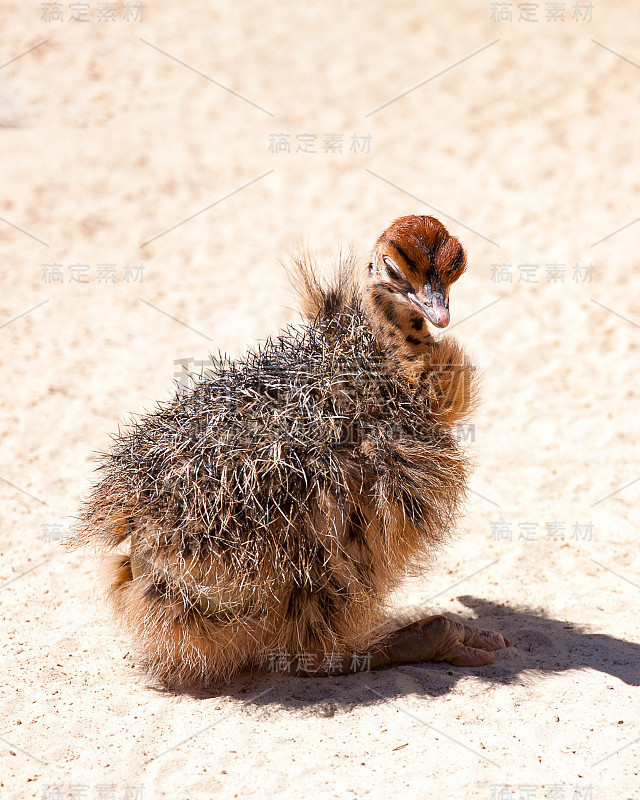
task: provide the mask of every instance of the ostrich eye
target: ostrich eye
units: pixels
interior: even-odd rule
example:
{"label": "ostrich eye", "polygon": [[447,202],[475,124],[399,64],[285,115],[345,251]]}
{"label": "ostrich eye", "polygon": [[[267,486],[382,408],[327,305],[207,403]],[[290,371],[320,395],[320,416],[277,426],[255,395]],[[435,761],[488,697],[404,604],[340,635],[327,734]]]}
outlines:
{"label": "ostrich eye", "polygon": [[386,267],[388,275],[394,279],[401,279],[402,275],[400,270],[397,264],[388,256],[384,255],[383,257],[383,261]]}

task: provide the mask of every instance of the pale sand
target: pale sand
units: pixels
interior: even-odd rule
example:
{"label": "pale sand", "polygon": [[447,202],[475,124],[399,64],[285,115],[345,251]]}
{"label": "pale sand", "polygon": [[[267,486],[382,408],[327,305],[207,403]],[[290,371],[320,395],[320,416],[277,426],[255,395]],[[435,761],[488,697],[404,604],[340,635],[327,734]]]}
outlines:
{"label": "pale sand", "polygon": [[[639,217],[638,147],[640,70],[591,39],[638,63],[637,9],[632,1],[593,4],[593,22],[564,21],[531,23],[490,21],[490,2],[340,4],[163,2],[151,3],[142,22],[95,22],[81,23],[41,21],[42,3],[9,1],[4,6],[0,64],[49,39],[0,71],[1,147],[0,247],[3,377],[1,611],[4,629],[0,777],[1,797],[125,797],[128,785],[147,798],[315,797],[528,798],[640,798],[639,692],[637,503],[640,491],[637,443],[640,304],[638,222],[592,246]],[[206,359],[209,350],[237,352],[298,317],[279,259],[305,237],[320,250],[351,241],[363,256],[393,217],[433,210],[468,249],[470,269],[452,293],[452,330],[467,346],[484,374],[484,401],[475,422],[473,495],[457,537],[423,578],[412,580],[396,599],[399,615],[446,611],[505,632],[515,644],[487,668],[470,670],[430,664],[320,681],[277,675],[239,679],[230,689],[205,697],[159,692],[141,674],[95,592],[96,563],[57,544],[92,478],[91,452],[106,448],[118,421],[169,396],[177,358]],[[296,153],[296,134],[316,134],[318,153]],[[323,135],[343,133],[344,153],[323,153]],[[269,135],[290,134],[292,152],[270,153]],[[43,264],[61,264],[64,283],[42,281]],[[353,133],[371,136],[370,153],[349,152]],[[145,265],[143,283],[122,279],[127,262]],[[512,539],[491,540],[492,522],[510,522]],[[512,283],[492,281],[492,264],[511,265]],[[88,283],[70,282],[71,264],[89,264]],[[116,265],[116,283],[99,283],[98,264]],[[519,281],[521,264],[537,265],[537,285]],[[564,283],[547,283],[547,264],[564,266]],[[593,266],[591,282],[572,280],[575,264]],[[142,248],[141,244],[216,202],[206,211]],[[200,71],[208,80],[142,42],[142,38]],[[368,117],[369,112],[441,72],[429,82]],[[547,539],[546,523],[554,523],[558,539]]]}

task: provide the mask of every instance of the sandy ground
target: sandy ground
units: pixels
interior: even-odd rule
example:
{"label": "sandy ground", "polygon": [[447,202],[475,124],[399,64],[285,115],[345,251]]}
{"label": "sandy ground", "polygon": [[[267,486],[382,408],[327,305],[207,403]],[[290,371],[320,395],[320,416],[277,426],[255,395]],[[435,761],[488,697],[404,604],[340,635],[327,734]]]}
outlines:
{"label": "sandy ground", "polygon": [[[104,3],[88,2],[88,22],[70,21],[71,3],[62,3],[63,20],[43,20],[43,3],[4,1],[0,55],[0,227],[2,399],[0,606],[2,633],[0,795],[13,798],[381,797],[592,800],[640,798],[638,603],[640,582],[636,508],[640,490],[637,440],[640,303],[639,209],[640,39],[635,2],[592,3],[591,20],[573,20],[574,2],[566,2],[565,21],[546,19],[558,3],[537,2],[537,22],[521,20],[523,3],[462,2],[307,3],[151,2],[137,21],[118,3],[114,20],[98,21]],[[298,317],[279,259],[302,238],[322,253],[341,243],[353,243],[363,255],[396,215],[433,212],[465,243],[471,267],[452,293],[452,328],[484,372],[484,402],[467,438],[477,464],[467,516],[431,571],[397,594],[398,615],[410,618],[442,610],[505,632],[515,644],[487,668],[470,670],[430,664],[320,681],[277,675],[244,677],[217,695],[176,695],[148,685],[96,594],[94,559],[64,552],[59,542],[92,478],[92,452],[106,448],[118,421],[169,396],[180,359],[201,361],[218,349],[236,353]],[[512,20],[492,21],[492,11],[511,5]]]}

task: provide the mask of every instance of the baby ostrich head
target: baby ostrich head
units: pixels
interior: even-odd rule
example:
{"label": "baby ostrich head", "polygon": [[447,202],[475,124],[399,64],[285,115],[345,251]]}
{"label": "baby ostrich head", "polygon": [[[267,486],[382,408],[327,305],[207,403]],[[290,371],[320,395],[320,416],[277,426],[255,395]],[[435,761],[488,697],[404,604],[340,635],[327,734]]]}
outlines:
{"label": "baby ostrich head", "polygon": [[444,226],[434,217],[413,215],[399,218],[384,232],[375,245],[369,267],[369,276],[366,291],[373,312],[380,312],[390,324],[400,328],[407,323],[416,330],[421,330],[423,318],[441,329],[449,324],[449,287],[462,275],[466,267],[466,254],[458,239],[450,235]]}

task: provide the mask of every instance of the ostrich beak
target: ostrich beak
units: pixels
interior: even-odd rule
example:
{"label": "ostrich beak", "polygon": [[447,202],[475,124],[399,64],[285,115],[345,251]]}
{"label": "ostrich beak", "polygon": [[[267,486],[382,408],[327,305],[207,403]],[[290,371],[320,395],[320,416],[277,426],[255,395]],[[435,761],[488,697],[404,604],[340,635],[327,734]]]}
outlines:
{"label": "ostrich beak", "polygon": [[407,296],[411,304],[427,319],[437,327],[442,328],[446,327],[450,323],[449,305],[448,298],[439,291],[433,291],[428,282],[417,294],[409,293]]}

